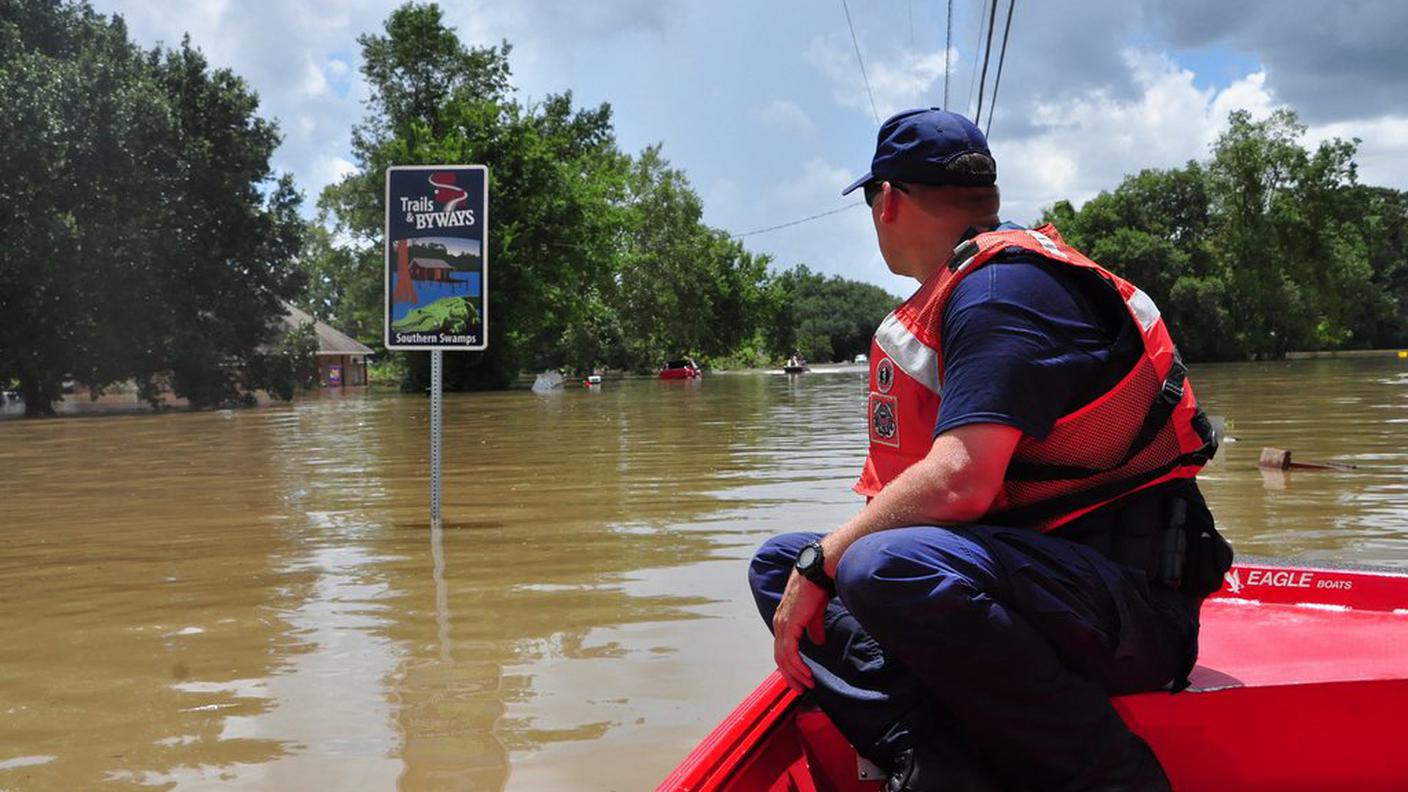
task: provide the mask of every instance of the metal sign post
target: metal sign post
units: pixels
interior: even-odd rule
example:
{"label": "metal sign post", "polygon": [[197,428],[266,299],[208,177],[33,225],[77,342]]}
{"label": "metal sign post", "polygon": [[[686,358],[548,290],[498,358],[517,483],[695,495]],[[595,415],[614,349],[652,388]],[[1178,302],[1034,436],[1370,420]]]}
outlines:
{"label": "metal sign post", "polygon": [[487,347],[488,299],[487,167],[480,165],[432,165],[428,166],[394,166],[386,170],[385,347],[390,350],[423,350],[431,352],[430,415],[430,512],[433,526],[440,526],[443,442],[444,351],[482,351]]}
{"label": "metal sign post", "polygon": [[439,525],[441,514],[441,467],[443,440],[443,350],[436,349],[431,351],[431,380],[430,433],[431,437],[430,460],[430,507],[432,524]]}

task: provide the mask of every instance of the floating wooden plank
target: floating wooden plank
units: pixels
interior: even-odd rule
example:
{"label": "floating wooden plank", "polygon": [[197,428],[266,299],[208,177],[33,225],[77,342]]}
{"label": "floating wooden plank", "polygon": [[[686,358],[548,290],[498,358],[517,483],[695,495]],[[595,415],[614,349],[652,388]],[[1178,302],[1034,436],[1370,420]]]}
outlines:
{"label": "floating wooden plank", "polygon": [[1263,447],[1257,466],[1268,469],[1285,470],[1296,469],[1319,470],[1356,470],[1357,466],[1344,463],[1324,461],[1293,461],[1289,450],[1270,447]]}

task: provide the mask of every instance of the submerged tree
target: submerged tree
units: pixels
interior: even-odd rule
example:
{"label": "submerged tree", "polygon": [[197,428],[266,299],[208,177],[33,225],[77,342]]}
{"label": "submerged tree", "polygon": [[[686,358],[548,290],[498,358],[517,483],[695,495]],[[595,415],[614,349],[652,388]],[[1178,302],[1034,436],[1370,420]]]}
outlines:
{"label": "submerged tree", "polygon": [[50,413],[67,377],[97,389],[129,377],[144,383],[167,376],[175,392],[199,406],[228,402],[246,390],[245,366],[275,337],[283,301],[298,296],[303,277],[291,263],[303,240],[297,196],[289,179],[273,177],[268,161],[279,139],[274,125],[256,116],[257,97],[229,70],[213,70],[187,40],[178,49],[145,51],[131,43],[121,18],[97,15],[86,4],[48,0],[10,0],[0,4],[0,94],[7,98],[7,112],[0,115],[0,136],[7,153],[0,161],[0,235],[8,247],[0,263],[0,379],[18,378],[29,415]]}
{"label": "submerged tree", "polygon": [[1243,110],[1233,112],[1206,165],[1191,162],[1183,169],[1140,172],[1078,210],[1061,201],[1045,214],[1076,244],[1113,271],[1131,278],[1159,303],[1186,357],[1193,359],[1278,358],[1293,350],[1398,344],[1408,332],[1407,216],[1402,192],[1358,186],[1354,157],[1357,141],[1329,140],[1310,150],[1301,144],[1305,131],[1292,112],[1283,109],[1258,122]]}
{"label": "submerged tree", "polygon": [[771,308],[763,329],[769,346],[780,357],[796,352],[811,361],[850,361],[857,355],[869,352],[871,339],[880,322],[900,301],[879,287],[832,276],[828,278],[802,265],[779,274],[770,285]]}
{"label": "submerged tree", "polygon": [[[634,159],[618,150],[608,106],[576,108],[569,92],[528,105],[519,102],[510,84],[509,46],[465,47],[446,24],[437,5],[406,4],[390,14],[382,34],[362,35],[363,70],[371,89],[367,117],[354,131],[353,152],[359,169],[325,191],[319,203],[345,244],[333,245],[325,234],[304,263],[313,279],[314,312],[349,322],[368,343],[379,337],[383,261],[383,173],[389,165],[480,163],[488,165],[491,209],[488,250],[491,316],[487,352],[454,355],[446,361],[446,385],[453,388],[503,388],[524,368],[654,367],[670,354],[722,355],[753,335],[764,298],[767,258],[750,255],[737,241],[701,223],[702,205],[684,176],[651,147]],[[425,355],[413,355],[407,387],[425,385]]]}
{"label": "submerged tree", "polygon": [[[491,270],[491,318],[487,352],[453,355],[447,361],[446,382],[449,387],[504,387],[524,367],[559,354],[570,329],[590,321],[610,278],[624,185],[625,158],[616,151],[608,107],[574,109],[570,94],[551,96],[533,107],[518,104],[509,85],[508,47],[466,48],[444,22],[438,6],[406,4],[392,13],[382,35],[362,35],[363,70],[371,89],[367,118],[354,130],[353,151],[359,169],[325,191],[320,205],[353,242],[349,254],[357,259],[356,277],[375,287],[349,286],[355,295],[380,294],[384,255],[382,245],[383,173],[390,164],[480,163],[488,165],[492,206],[488,253]],[[410,370],[414,383],[424,379],[423,356],[417,356]]]}

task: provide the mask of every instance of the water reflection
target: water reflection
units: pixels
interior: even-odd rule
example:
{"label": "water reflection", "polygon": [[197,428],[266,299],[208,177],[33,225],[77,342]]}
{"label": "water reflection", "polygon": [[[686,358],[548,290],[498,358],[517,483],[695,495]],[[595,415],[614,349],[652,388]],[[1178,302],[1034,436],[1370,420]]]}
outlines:
{"label": "water reflection", "polygon": [[[695,383],[627,382],[539,397],[525,393],[447,396],[444,525],[426,523],[428,402],[396,394],[306,400],[289,407],[258,411],[0,423],[0,514],[9,550],[0,561],[1,694],[9,716],[0,721],[0,787],[22,789],[161,787],[453,789],[635,789],[653,784],[770,667],[770,648],[746,592],[742,562],[764,536],[783,530],[833,527],[859,507],[849,489],[864,451],[863,369],[834,374],[717,376]],[[1242,552],[1408,564],[1404,533],[1408,366],[1393,360],[1196,367],[1198,394],[1236,436],[1206,473],[1206,490],[1221,521]],[[1360,470],[1263,474],[1254,464],[1263,444],[1360,465]]]}
{"label": "water reflection", "polygon": [[[1193,373],[1200,398],[1210,411],[1229,417],[1237,443],[1226,445],[1202,478],[1214,510],[1239,552],[1314,560],[1345,560],[1408,567],[1408,405],[1408,365],[1394,357],[1313,360],[1256,364],[1198,365]],[[1357,470],[1263,471],[1256,467],[1257,458],[1265,445],[1292,450],[1295,458],[1333,460],[1357,465]]]}

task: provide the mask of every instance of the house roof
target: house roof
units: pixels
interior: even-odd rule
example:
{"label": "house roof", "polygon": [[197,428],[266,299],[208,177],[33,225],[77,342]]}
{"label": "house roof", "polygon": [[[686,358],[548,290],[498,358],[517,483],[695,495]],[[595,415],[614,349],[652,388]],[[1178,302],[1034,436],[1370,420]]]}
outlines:
{"label": "house roof", "polygon": [[411,265],[420,267],[426,269],[454,269],[453,266],[440,259],[415,257],[411,261]]}
{"label": "house roof", "polygon": [[295,329],[309,322],[313,322],[318,343],[317,355],[369,355],[375,353],[372,349],[325,323],[316,319],[293,305],[285,303],[285,315],[282,320],[286,328]]}

